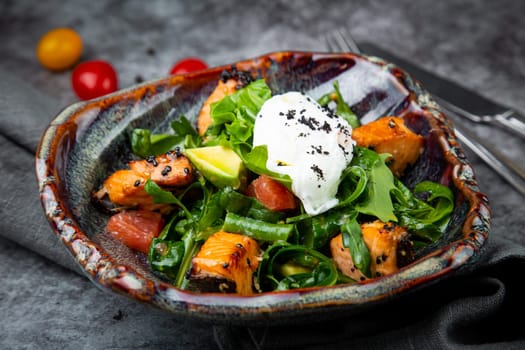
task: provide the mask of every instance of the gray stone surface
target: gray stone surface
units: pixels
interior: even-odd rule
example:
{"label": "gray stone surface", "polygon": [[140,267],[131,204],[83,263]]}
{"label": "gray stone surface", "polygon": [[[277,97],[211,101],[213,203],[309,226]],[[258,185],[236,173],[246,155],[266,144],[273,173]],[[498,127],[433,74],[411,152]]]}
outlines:
{"label": "gray stone surface", "polygon": [[[39,37],[49,29],[60,26],[71,26],[81,33],[85,44],[83,59],[103,58],[111,61],[118,71],[121,88],[133,85],[137,77],[147,80],[164,76],[175,61],[186,56],[199,56],[214,66],[280,49],[318,50],[323,48],[316,37],[341,26],[350,27],[356,39],[369,41],[505,104],[525,112],[525,26],[523,22],[525,1],[345,1],[275,1],[271,2],[213,1],[126,1],[89,2],[52,0],[48,1],[5,1],[0,4],[0,67],[25,81],[57,103],[55,112],[76,100],[69,86],[69,73],[50,73],[39,66],[35,58],[34,49]],[[170,315],[98,289],[86,279],[13,242],[0,238],[0,349],[37,348],[99,349],[118,348],[215,348],[211,325],[177,319]],[[493,235],[507,236],[520,245],[525,245],[525,235],[516,234],[525,226],[523,199],[475,156],[467,152],[476,170],[481,187],[489,196],[493,211]],[[471,126],[477,134],[491,141],[505,153],[525,164],[524,142],[508,136],[505,132],[481,126]],[[10,213],[3,203],[13,193],[2,193],[1,214]],[[1,215],[2,231],[11,224],[12,217]],[[42,116],[42,128],[53,115]]]}

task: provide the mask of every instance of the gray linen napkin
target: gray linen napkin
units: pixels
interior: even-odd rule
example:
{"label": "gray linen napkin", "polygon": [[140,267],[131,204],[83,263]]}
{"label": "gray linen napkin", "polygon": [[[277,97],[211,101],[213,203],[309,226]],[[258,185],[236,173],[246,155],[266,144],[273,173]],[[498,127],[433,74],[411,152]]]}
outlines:
{"label": "gray linen napkin", "polygon": [[0,211],[2,218],[0,222],[0,235],[18,243],[23,246],[59,264],[76,272],[81,272],[74,260],[52,232],[50,226],[47,222],[40,204],[35,173],[35,153],[41,134],[50,121],[59,111],[58,103],[18,78],[5,71],[0,70],[0,180],[0,192],[2,196],[0,200]]}

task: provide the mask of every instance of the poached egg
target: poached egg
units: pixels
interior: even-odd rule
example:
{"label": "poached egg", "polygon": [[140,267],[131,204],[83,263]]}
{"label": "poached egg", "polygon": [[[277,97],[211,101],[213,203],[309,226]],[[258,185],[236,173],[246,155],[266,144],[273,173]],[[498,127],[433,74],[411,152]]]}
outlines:
{"label": "poached egg", "polygon": [[351,137],[352,128],[347,121],[339,117],[330,110],[319,105],[314,99],[299,92],[286,92],[288,93],[273,96],[264,103],[256,118],[254,127],[253,146],[267,145],[268,157],[266,166],[270,171],[289,176],[292,180],[292,191],[301,201],[306,212],[311,215],[315,215],[325,212],[338,204],[337,193],[341,175],[352,159],[355,142]]}

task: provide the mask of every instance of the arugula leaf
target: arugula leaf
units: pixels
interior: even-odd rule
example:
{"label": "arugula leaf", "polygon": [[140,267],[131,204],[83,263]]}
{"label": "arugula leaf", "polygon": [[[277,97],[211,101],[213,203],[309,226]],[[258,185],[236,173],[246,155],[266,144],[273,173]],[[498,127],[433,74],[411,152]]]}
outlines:
{"label": "arugula leaf", "polygon": [[341,176],[341,181],[337,195],[339,202],[337,207],[341,207],[348,206],[360,197],[362,193],[366,190],[366,186],[368,182],[368,177],[364,169],[360,167],[356,166],[348,166],[343,172]]}
{"label": "arugula leaf", "polygon": [[268,248],[264,254],[257,273],[257,277],[259,284],[265,288],[273,290],[286,290],[296,288],[303,288],[317,286],[328,286],[336,284],[339,278],[336,266],[331,259],[318,251],[302,245],[296,245],[281,241],[277,241]]}
{"label": "arugula leaf", "polygon": [[199,147],[202,142],[202,139],[197,132],[193,126],[185,116],[181,115],[179,120],[174,120],[171,124],[171,126],[178,138],[178,143],[182,143],[184,148],[194,148]]}
{"label": "arugula leaf", "polygon": [[[401,226],[405,227],[417,238],[421,239],[427,243],[436,241],[442,234],[454,208],[453,193],[448,187],[429,181],[424,181],[415,186],[414,194],[400,181],[396,181],[396,188],[393,192],[396,203],[394,204],[396,213],[399,219]],[[416,195],[421,196],[427,194],[426,201],[422,199],[417,198]]]}
{"label": "arugula leaf", "polygon": [[132,131],[131,138],[131,147],[134,154],[143,158],[153,155],[157,155],[168,152],[170,150],[179,142],[179,137],[175,135],[165,134],[151,134],[150,130],[137,128]]}
{"label": "arugula leaf", "polygon": [[354,147],[354,157],[350,165],[363,168],[367,175],[368,179],[366,186],[366,195],[362,201],[356,204],[356,210],[361,213],[374,216],[385,222],[392,221],[398,221],[395,214],[390,191],[396,188],[393,174],[384,161],[390,155],[380,155],[373,151],[363,147]]}
{"label": "arugula leaf", "polygon": [[202,142],[200,137],[194,128],[185,116],[181,116],[179,120],[175,120],[170,124],[175,133],[176,134],[152,134],[150,130],[138,128],[134,129],[131,134],[131,149],[134,154],[143,158],[153,155],[158,155],[165,153],[178,147],[198,147]]}
{"label": "arugula leaf", "polygon": [[329,103],[333,101],[336,103],[336,109],[335,113],[340,117],[344,119],[349,123],[352,128],[355,128],[361,125],[360,121],[353,111],[349,107],[347,103],[344,100],[340,91],[337,79],[333,84],[334,88],[334,91],[324,95],[318,99],[318,103],[322,106],[328,106]]}
{"label": "arugula leaf", "polygon": [[357,214],[353,211],[347,209],[349,208],[343,208],[339,209],[333,209],[316,216],[302,215],[292,218],[286,221],[288,223],[298,222],[298,227],[301,233],[300,239],[300,243],[310,248],[319,249],[327,245],[328,241],[340,232],[343,224]]}
{"label": "arugula leaf", "polygon": [[241,157],[247,168],[251,171],[259,175],[264,174],[281,183],[291,190],[292,179],[287,175],[281,174],[271,171],[266,167],[268,156],[267,145],[260,145],[252,148],[251,152],[241,155]]}
{"label": "arugula leaf", "polygon": [[359,224],[355,216],[350,219],[341,227],[343,242],[343,246],[349,249],[354,265],[364,274],[369,277],[371,277],[370,267],[371,265],[371,255],[362,238],[362,232]]}

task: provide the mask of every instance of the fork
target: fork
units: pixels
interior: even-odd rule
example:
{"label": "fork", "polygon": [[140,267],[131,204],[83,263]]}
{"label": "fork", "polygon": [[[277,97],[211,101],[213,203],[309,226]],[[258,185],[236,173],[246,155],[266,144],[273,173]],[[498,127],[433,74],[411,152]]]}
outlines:
{"label": "fork", "polygon": [[[519,192],[525,196],[525,170],[512,160],[502,154],[489,144],[484,142],[472,133],[466,131],[463,125],[456,119],[462,116],[475,121],[481,117],[476,116],[469,113],[447,101],[433,96],[440,106],[443,111],[447,114],[455,117],[454,124],[455,133],[459,141],[466,146],[472,151]],[[347,29],[341,29],[328,33],[324,38],[325,44],[330,51],[335,52],[348,52],[360,54],[361,50]],[[462,114],[467,112],[469,115]]]}

